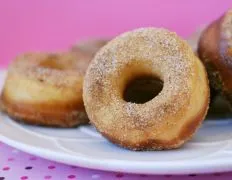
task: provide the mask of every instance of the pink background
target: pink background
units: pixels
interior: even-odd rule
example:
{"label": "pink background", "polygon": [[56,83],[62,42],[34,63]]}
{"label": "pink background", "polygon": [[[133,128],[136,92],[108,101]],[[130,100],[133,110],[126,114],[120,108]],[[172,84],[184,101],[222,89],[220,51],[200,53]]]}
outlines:
{"label": "pink background", "polygon": [[[17,54],[29,51],[48,51],[65,50],[79,39],[91,37],[106,36],[114,36],[122,32],[141,27],[148,26],[165,27],[176,32],[185,38],[189,35],[198,27],[209,22],[217,17],[230,7],[232,7],[232,0],[194,0],[190,1],[184,0],[119,0],[112,1],[108,0],[23,0],[1,0],[0,5],[0,67],[5,67]],[[0,180],[51,179],[126,179],[163,179],[211,179],[231,179],[232,173],[216,174],[210,175],[160,176],[130,175],[126,174],[91,170],[64,165],[38,158],[32,158],[30,155],[14,149],[4,144],[0,143]]]}
{"label": "pink background", "polygon": [[204,24],[219,16],[223,12],[230,7],[232,7],[232,0],[195,0],[191,1],[181,0],[119,0],[112,1],[108,0],[17,0],[1,0],[0,9],[0,67],[6,66],[16,55],[27,51],[60,50],[67,49],[73,43],[82,38],[101,36],[114,36],[122,32],[136,28],[146,26],[165,27],[176,32],[181,36],[186,37],[194,31],[199,25]]}

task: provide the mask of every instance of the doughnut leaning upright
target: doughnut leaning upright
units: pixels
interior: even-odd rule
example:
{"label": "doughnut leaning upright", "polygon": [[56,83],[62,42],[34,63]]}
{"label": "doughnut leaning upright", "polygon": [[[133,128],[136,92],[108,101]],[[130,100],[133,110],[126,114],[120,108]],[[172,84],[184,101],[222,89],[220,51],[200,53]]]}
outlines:
{"label": "doughnut leaning upright", "polygon": [[212,90],[220,94],[222,94],[232,107],[232,8],[226,12],[219,18],[214,21],[209,25],[206,28],[202,33],[199,41],[198,48],[198,53],[200,58],[204,64],[207,70],[210,84]]}
{"label": "doughnut leaning upright", "polygon": [[[83,92],[83,98],[87,114],[91,122],[101,134],[114,143],[129,149],[138,150],[152,150],[171,149],[180,147],[185,142],[190,139],[202,122],[207,112],[209,101],[209,91],[207,75],[203,65],[200,61],[194,54],[189,45],[175,34],[164,29],[150,28],[143,28],[122,34],[111,41],[98,52],[88,68],[84,79]],[[158,95],[149,101],[142,104],[138,104],[125,101],[123,96],[128,83],[133,80],[144,76],[152,76],[158,78],[163,81],[163,89]]]}

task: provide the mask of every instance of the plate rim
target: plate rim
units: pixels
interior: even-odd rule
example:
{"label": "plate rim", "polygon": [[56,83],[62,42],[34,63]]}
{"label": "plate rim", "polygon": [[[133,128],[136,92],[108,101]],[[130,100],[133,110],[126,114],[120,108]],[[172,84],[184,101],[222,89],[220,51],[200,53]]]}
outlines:
{"label": "plate rim", "polygon": [[[232,158],[207,159],[198,163],[194,161],[190,163],[186,166],[182,161],[172,161],[158,162],[158,165],[156,162],[152,161],[147,162],[143,161],[139,161],[131,163],[126,160],[106,159],[94,158],[86,155],[74,156],[64,152],[54,152],[48,149],[34,146],[27,143],[17,141],[11,138],[4,136],[0,131],[0,140],[4,143],[8,145],[18,149],[22,151],[45,159],[69,165],[79,166],[80,167],[98,170],[111,171],[139,174],[162,175],[166,175],[195,174],[210,173],[227,172],[232,170]],[[3,69],[0,69],[0,74],[6,73],[7,71]],[[32,137],[39,138],[35,134],[31,133]],[[1,117],[0,115],[0,125],[1,123]],[[124,166],[121,165],[124,164]]]}
{"label": "plate rim", "polygon": [[[208,160],[210,159],[205,160],[200,163],[193,162],[188,164],[187,167],[182,161],[166,162],[168,161],[163,162],[159,162],[159,164],[155,164],[154,162],[134,162],[128,165],[121,167],[122,164],[128,163],[128,161],[117,160],[95,159],[88,158],[87,156],[77,156],[73,159],[73,155],[68,155],[64,153],[56,152],[55,153],[50,150],[42,148],[31,146],[31,145],[16,141],[0,134],[0,140],[4,143],[10,146],[18,149],[22,151],[42,158],[64,164],[77,166],[85,168],[93,169],[98,170],[112,171],[130,173],[139,174],[162,175],[174,175],[195,174],[212,173],[227,172],[232,170],[232,158],[226,158],[216,159]],[[65,161],[62,159],[66,159]],[[43,151],[43,153],[40,152]]]}

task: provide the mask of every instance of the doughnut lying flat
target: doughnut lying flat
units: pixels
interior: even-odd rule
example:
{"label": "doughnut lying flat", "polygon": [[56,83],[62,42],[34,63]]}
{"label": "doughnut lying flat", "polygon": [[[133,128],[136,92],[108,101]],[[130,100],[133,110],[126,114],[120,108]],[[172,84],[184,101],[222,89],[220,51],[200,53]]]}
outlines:
{"label": "doughnut lying flat", "polygon": [[81,41],[79,42],[70,49],[74,52],[78,52],[82,51],[80,52],[87,54],[91,56],[94,56],[100,48],[101,48],[105,45],[106,45],[109,40],[105,39],[88,39],[90,40]]}
{"label": "doughnut lying flat", "polygon": [[[91,123],[95,126],[97,130],[112,142],[121,146],[134,150],[152,150],[171,149],[179,147],[191,137],[200,125],[206,114],[208,108],[209,98],[209,90],[206,72],[201,62],[194,54],[189,45],[175,34],[164,29],[148,28],[143,28],[122,34],[111,41],[98,52],[93,60],[88,67],[84,81],[83,90],[83,98],[87,113]],[[157,77],[163,81],[163,88],[161,92],[151,100],[142,104],[138,104],[125,101],[123,97],[126,86],[130,81],[143,76],[150,76]]]}
{"label": "doughnut lying flat", "polygon": [[86,70],[90,62],[93,58],[99,49],[105,45],[108,41],[109,40],[103,39],[88,39],[90,40],[82,41],[81,41],[71,47],[70,52],[76,55],[78,59],[81,59],[81,61],[78,61],[80,68]]}
{"label": "doughnut lying flat", "polygon": [[3,109],[6,112],[14,119],[19,120],[25,123],[48,126],[66,127],[70,127],[89,122],[84,108],[82,97],[82,91],[83,77],[86,69],[83,69],[83,63],[80,63],[76,55],[69,53],[56,54],[42,53],[33,53],[19,56],[10,66],[2,93],[1,98]]}
{"label": "doughnut lying flat", "polygon": [[200,58],[205,65],[208,73],[210,85],[212,90],[218,93],[223,95],[230,103],[232,106],[232,9],[231,9],[218,19],[214,21],[205,29],[201,35],[198,47],[198,53]]}

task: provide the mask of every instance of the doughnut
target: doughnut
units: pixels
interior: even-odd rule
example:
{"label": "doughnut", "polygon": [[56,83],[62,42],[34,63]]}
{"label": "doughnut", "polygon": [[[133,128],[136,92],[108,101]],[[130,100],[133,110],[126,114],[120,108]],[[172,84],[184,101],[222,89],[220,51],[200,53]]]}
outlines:
{"label": "doughnut", "polygon": [[[83,98],[87,114],[91,123],[95,126],[98,131],[110,141],[122,147],[134,150],[161,150],[178,148],[191,138],[201,124],[208,110],[209,98],[209,91],[207,74],[201,61],[197,58],[189,45],[174,33],[164,29],[154,28],[141,28],[123,34],[110,41],[97,53],[87,69],[83,86]],[[142,79],[152,79],[162,81],[161,91],[153,97],[142,102],[125,99],[125,93],[132,82]]]}
{"label": "doughnut", "polygon": [[[188,44],[190,45],[197,56],[199,57],[198,52],[198,43],[202,33],[205,28],[206,27],[201,27],[189,37],[187,39]],[[214,105],[217,104],[217,99],[221,97],[222,96],[211,87],[210,88],[210,111],[208,112],[212,112],[216,110],[218,108],[213,108],[213,109],[211,108],[216,106]]]}
{"label": "doughnut", "polygon": [[197,56],[198,54],[197,55],[198,44],[199,40],[202,33],[205,27],[203,26],[201,27],[200,27],[192,34],[186,39],[188,43],[192,48],[193,50],[196,54]]}
{"label": "doughnut", "polygon": [[230,103],[232,106],[232,47],[232,8],[224,14],[219,18],[206,27],[206,29],[202,33],[198,45],[198,53],[200,58],[204,64],[207,70],[211,89],[225,97]]}
{"label": "doughnut", "polygon": [[73,46],[72,45],[71,51],[76,52],[80,52],[84,53],[93,57],[99,49],[103,47],[105,45],[106,45],[109,40],[105,39],[101,38],[103,39],[95,39],[83,40],[79,42]]}
{"label": "doughnut", "polygon": [[82,69],[86,70],[90,62],[93,58],[97,51],[102,47],[108,42],[106,39],[88,39],[90,40],[81,41],[71,47],[70,52],[76,55],[78,59],[83,59],[83,61],[78,61],[81,68]]}
{"label": "doughnut", "polygon": [[1,96],[2,107],[5,112],[14,119],[28,124],[48,126],[61,127],[72,127],[81,124],[88,123],[88,119],[85,110],[82,97],[82,89],[83,79],[86,69],[83,68],[83,59],[77,59],[76,54],[66,52],[57,54],[51,53],[29,53],[18,56],[14,62],[10,65]]}

